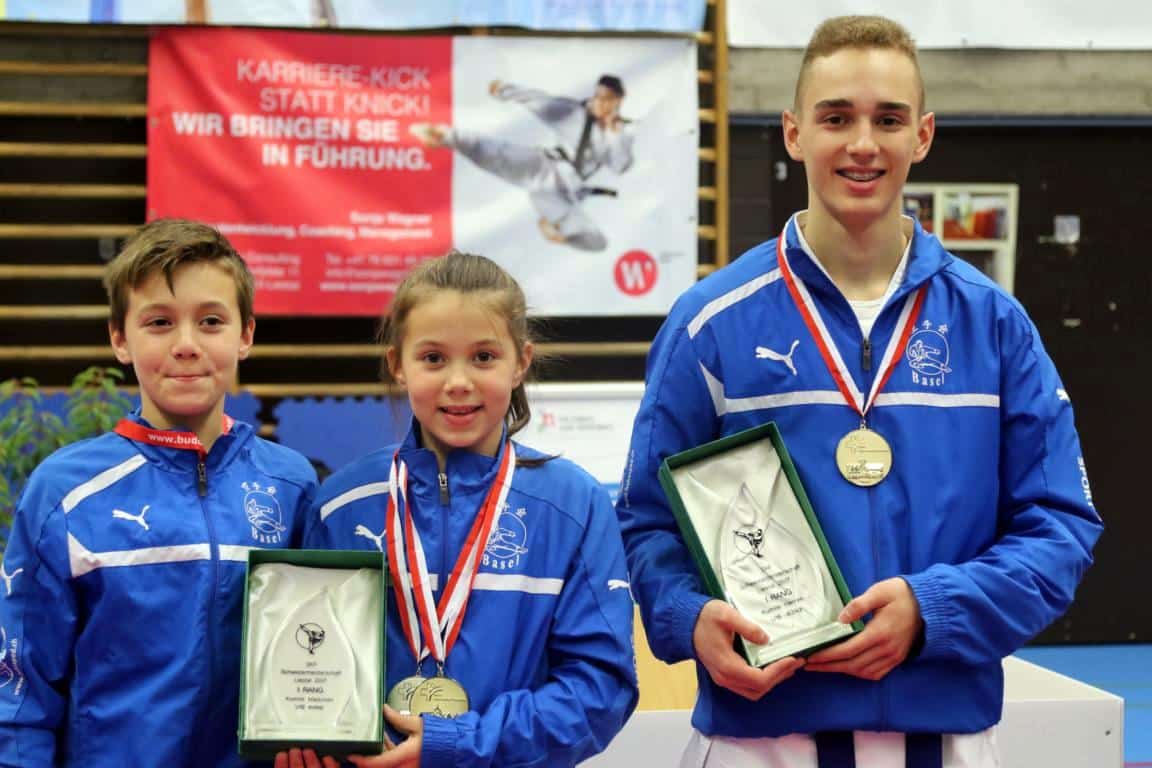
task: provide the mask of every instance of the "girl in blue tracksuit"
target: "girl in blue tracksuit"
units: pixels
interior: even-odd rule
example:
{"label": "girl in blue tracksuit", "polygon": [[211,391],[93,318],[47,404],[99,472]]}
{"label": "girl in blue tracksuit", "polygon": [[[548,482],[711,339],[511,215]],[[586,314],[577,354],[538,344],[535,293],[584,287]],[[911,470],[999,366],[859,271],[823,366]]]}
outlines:
{"label": "girl in blue tracksuit", "polygon": [[[387,665],[388,724],[407,738],[376,757],[351,759],[358,766],[570,766],[602,750],[623,725],[638,700],[631,636],[632,607],[620,534],[608,495],[591,476],[567,460],[545,456],[508,439],[530,418],[522,382],[532,359],[524,296],[514,280],[487,258],[455,252],[419,266],[398,289],[382,334],[390,377],[407,393],[415,420],[402,444],[369,455],[331,476],[323,485],[305,537],[305,546],[386,551],[394,585],[388,608]],[[452,707],[430,707],[418,688],[425,681],[449,690]],[[320,766],[313,753],[281,754],[277,765]],[[446,591],[465,597],[463,609],[453,615],[441,599]]]}

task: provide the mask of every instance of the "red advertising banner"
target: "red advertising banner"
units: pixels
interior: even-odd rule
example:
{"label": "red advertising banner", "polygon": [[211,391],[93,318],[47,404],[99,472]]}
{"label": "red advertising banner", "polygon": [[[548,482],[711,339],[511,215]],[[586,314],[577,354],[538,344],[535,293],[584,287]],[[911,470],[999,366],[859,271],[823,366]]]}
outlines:
{"label": "red advertising banner", "polygon": [[148,218],[187,217],[214,225],[232,240],[257,276],[256,307],[261,314],[379,315],[412,265],[456,247],[493,258],[519,280],[535,313],[553,315],[661,315],[696,278],[698,157],[695,42],[688,40],[450,37],[378,37],[252,29],[176,28],[158,31],[152,42],[149,90]]}
{"label": "red advertising banner", "polygon": [[447,252],[453,242],[451,160],[429,152],[410,130],[413,124],[452,123],[452,40],[446,37],[406,37],[378,38],[245,29],[166,29],[155,32],[150,51],[149,108],[148,219],[172,216],[196,218],[217,226],[245,257],[257,280],[256,307],[261,314],[379,315],[398,284],[415,263]]}

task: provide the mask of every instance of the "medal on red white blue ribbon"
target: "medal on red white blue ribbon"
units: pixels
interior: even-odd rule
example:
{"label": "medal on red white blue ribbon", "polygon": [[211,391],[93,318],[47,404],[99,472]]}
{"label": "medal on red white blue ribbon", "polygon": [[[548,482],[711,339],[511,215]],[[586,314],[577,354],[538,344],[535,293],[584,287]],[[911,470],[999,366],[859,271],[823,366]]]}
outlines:
{"label": "medal on red white blue ribbon", "polygon": [[878,373],[866,400],[859,391],[830,335],[824,322],[803,281],[792,273],[784,248],[786,229],[778,238],[777,253],[781,276],[844,400],[860,415],[860,426],[844,435],[839,442],[836,451],[836,464],[841,474],[848,482],[861,487],[875,486],[888,475],[893,465],[893,452],[887,440],[867,425],[867,414],[890,377],[906,347],[924,300],[924,289],[920,288],[906,298],[896,325],[881,361]]}
{"label": "medal on red white blue ribbon", "polygon": [[[401,712],[455,717],[468,711],[470,707],[467,692],[459,682],[445,675],[445,662],[459,634],[482,554],[510,488],[515,465],[515,453],[511,442],[506,442],[496,476],[475,519],[438,603],[434,602],[424,550],[409,507],[407,465],[394,456],[390,472],[390,493],[386,523],[388,562],[404,634],[417,662],[417,674],[403,679],[392,688],[387,697],[389,705]],[[427,678],[420,674],[420,665],[430,654],[437,664],[437,675]]]}

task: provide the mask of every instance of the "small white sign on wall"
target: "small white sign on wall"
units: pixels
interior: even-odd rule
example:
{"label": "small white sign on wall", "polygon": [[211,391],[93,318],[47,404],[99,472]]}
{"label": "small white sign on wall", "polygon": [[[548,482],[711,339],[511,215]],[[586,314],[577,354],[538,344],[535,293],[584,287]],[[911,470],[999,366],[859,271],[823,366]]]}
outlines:
{"label": "small white sign on wall", "polygon": [[618,383],[574,383],[529,385],[528,394],[532,417],[528,425],[514,437],[517,441],[547,453],[559,455],[576,462],[608,488],[614,499],[618,493],[630,442],[632,427],[644,389],[643,382],[622,382]]}

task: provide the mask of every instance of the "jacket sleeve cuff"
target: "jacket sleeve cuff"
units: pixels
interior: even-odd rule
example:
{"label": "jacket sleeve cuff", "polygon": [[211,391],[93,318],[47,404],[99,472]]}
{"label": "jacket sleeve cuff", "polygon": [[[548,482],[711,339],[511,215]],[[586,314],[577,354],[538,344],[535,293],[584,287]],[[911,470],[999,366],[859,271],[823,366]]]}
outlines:
{"label": "jacket sleeve cuff", "polygon": [[700,613],[706,603],[713,599],[709,596],[693,592],[686,592],[677,596],[673,603],[669,612],[668,623],[670,630],[670,647],[676,659],[696,659],[696,653],[693,641],[693,635],[695,626]]}
{"label": "jacket sleeve cuff", "polygon": [[455,756],[458,733],[458,725],[454,720],[425,714],[422,718],[422,741],[420,761],[421,768],[451,768],[456,765]]}
{"label": "jacket sleeve cuff", "polygon": [[950,637],[947,607],[943,588],[939,579],[935,577],[930,570],[914,575],[902,576],[909,585],[919,604],[921,617],[924,623],[923,644],[919,655],[923,658],[938,658],[946,654]]}

